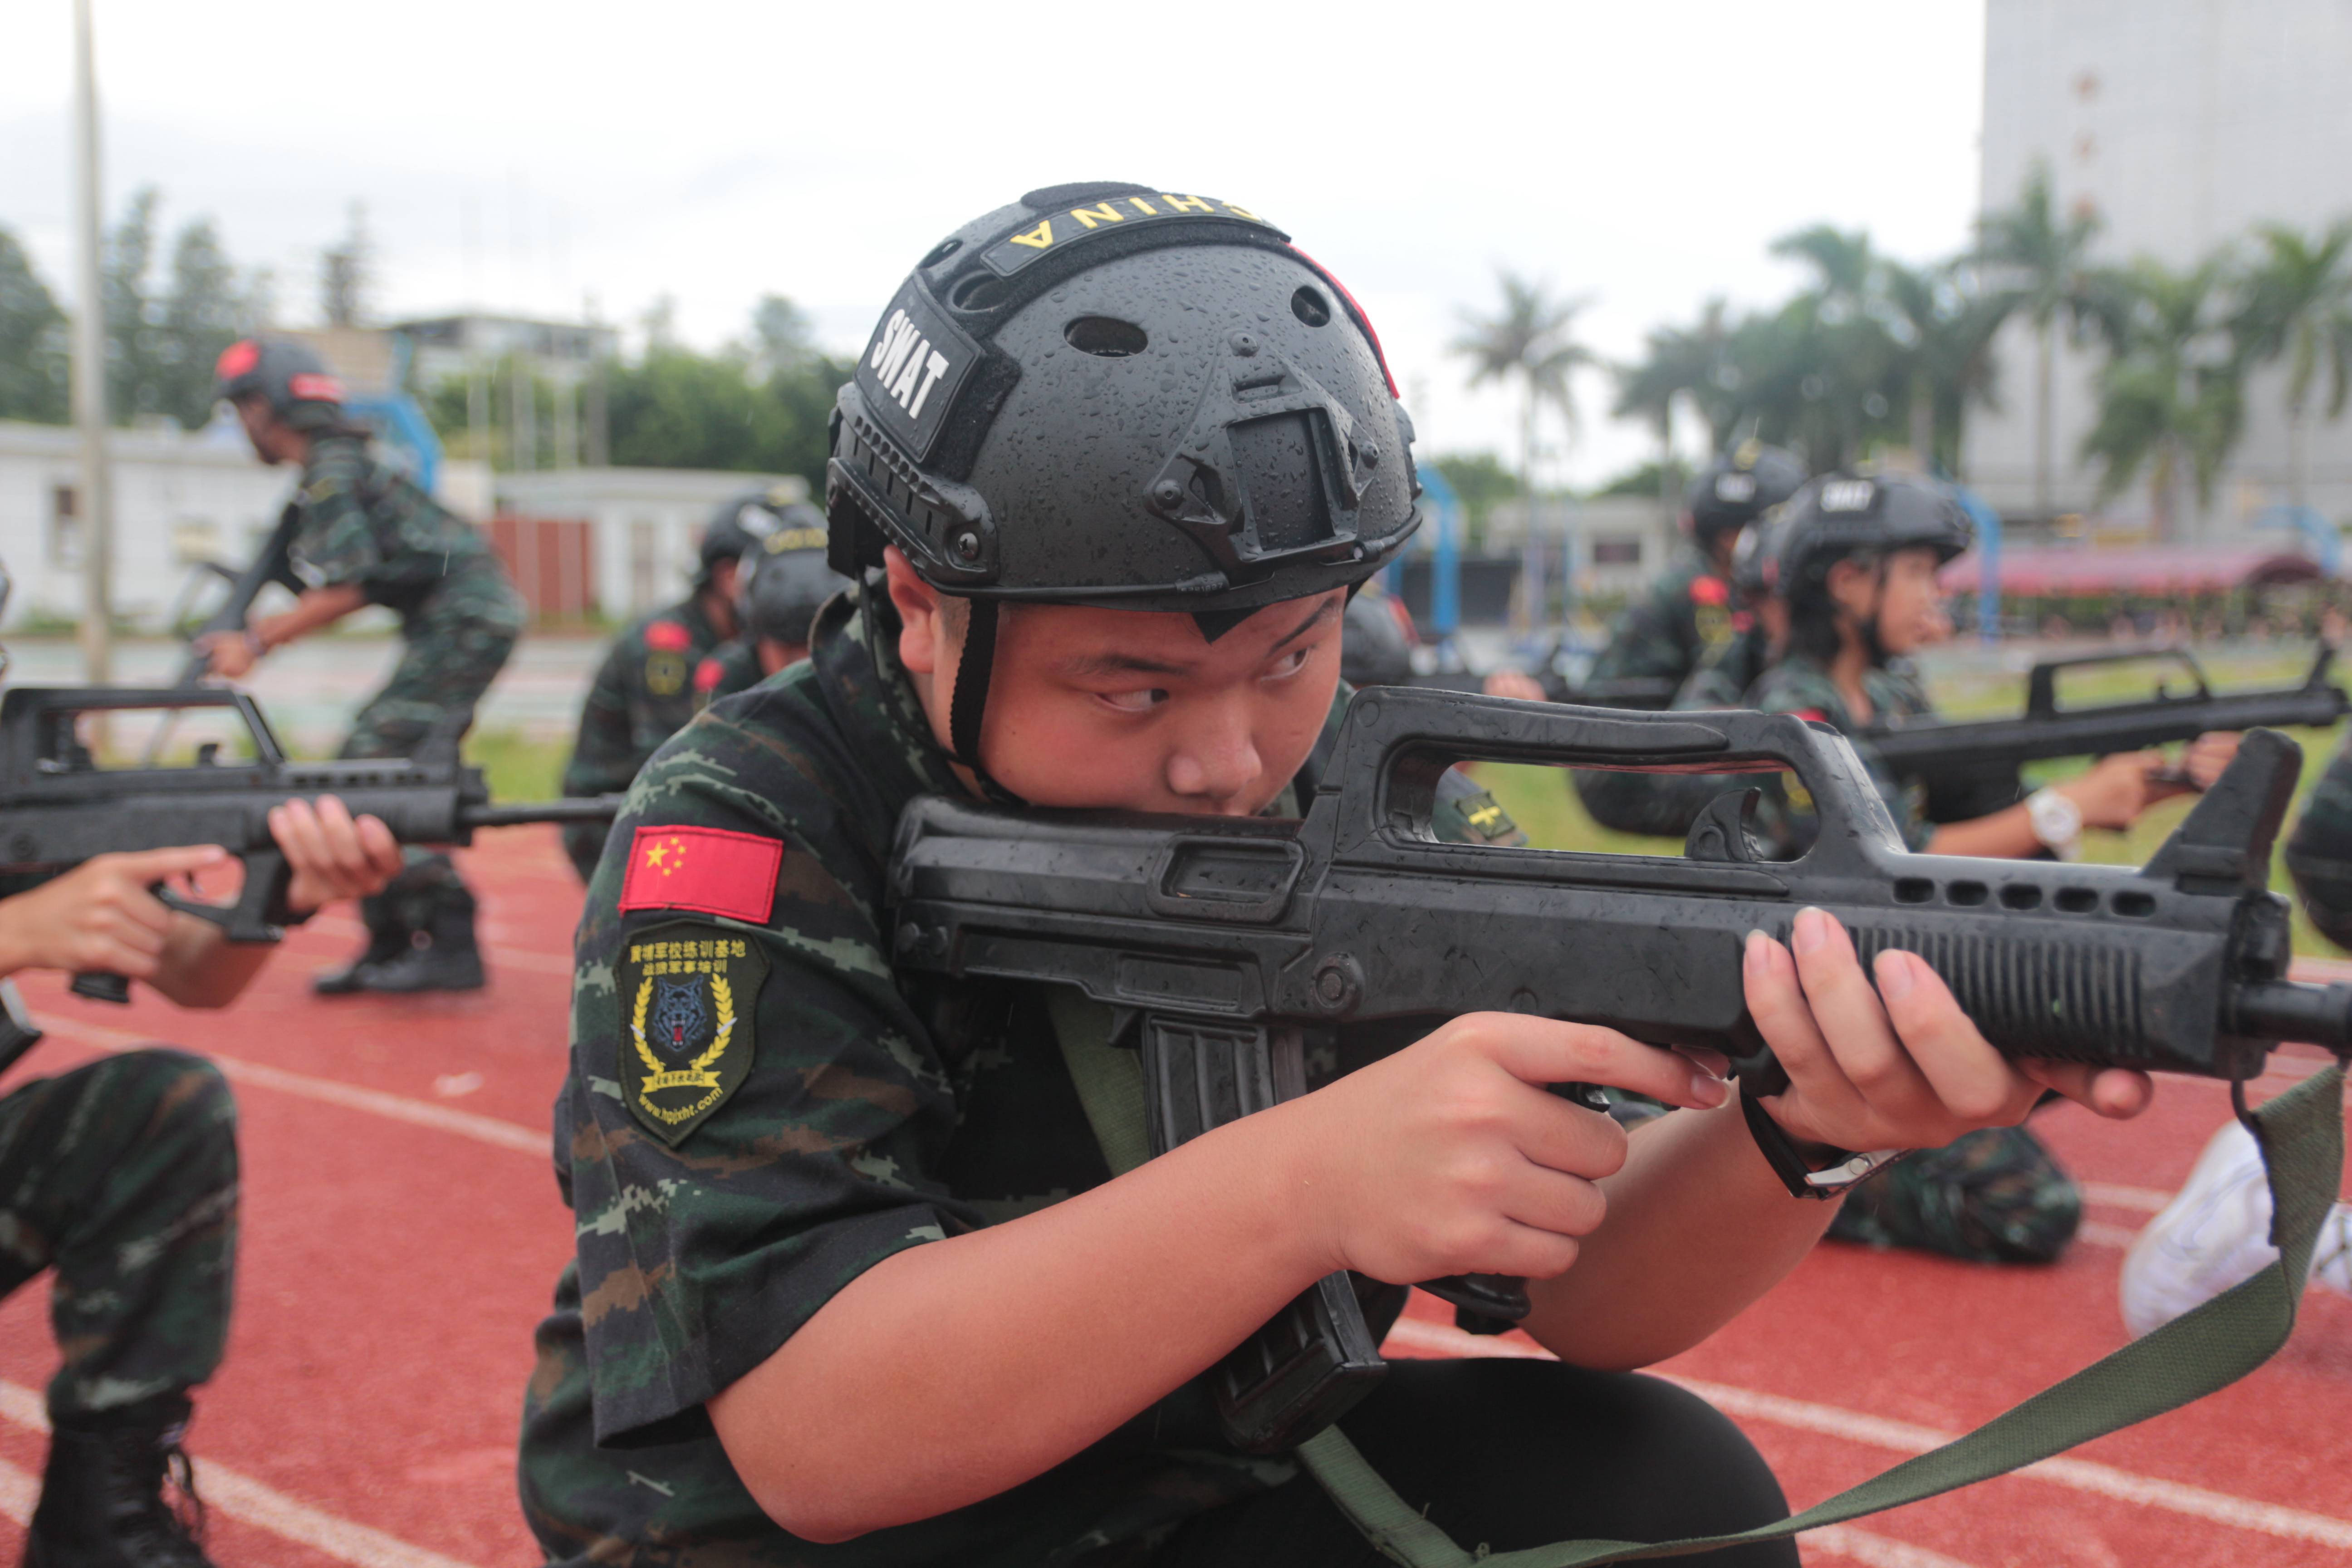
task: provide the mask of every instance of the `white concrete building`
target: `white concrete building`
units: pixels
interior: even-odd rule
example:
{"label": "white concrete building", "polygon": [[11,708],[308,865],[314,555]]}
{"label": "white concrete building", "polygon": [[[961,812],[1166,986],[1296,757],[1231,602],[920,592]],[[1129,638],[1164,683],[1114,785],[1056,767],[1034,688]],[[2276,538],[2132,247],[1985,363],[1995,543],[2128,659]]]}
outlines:
{"label": "white concrete building", "polygon": [[[2346,106],[2346,68],[2352,63],[2352,8],[2342,0],[1988,0],[1981,203],[1990,210],[2012,203],[2036,162],[2048,167],[2060,209],[2094,209],[2105,222],[2098,258],[2117,263],[2145,253],[2176,268],[2190,266],[2265,222],[2315,233],[2352,214],[2352,114]],[[2244,437],[2205,508],[2188,486],[2183,532],[2190,540],[2238,539],[2263,507],[2287,500],[2290,474],[2282,372],[2272,366],[2249,381]],[[2015,516],[2034,510],[2036,354],[2030,327],[2012,321],[2000,341],[2003,411],[1972,413],[1965,457],[1969,480],[1996,506]],[[2075,456],[2095,416],[2093,354],[2064,353],[2055,376],[2053,510],[2082,511],[2095,505],[2097,472]],[[2308,500],[2331,521],[2352,521],[2352,418],[2312,425]],[[2135,486],[2106,510],[2116,521],[2147,516],[2146,486]]]}
{"label": "white concrete building", "polygon": [[[119,615],[136,625],[161,626],[199,561],[242,564],[268,535],[294,482],[293,470],[263,467],[234,423],[188,434],[167,419],[155,426],[111,432],[110,448],[113,458],[115,604]],[[79,443],[72,427],[0,421],[0,556],[15,582],[5,624],[19,626],[28,618],[78,619],[83,601],[80,544],[83,516]]]}
{"label": "white concrete building", "polygon": [[658,468],[585,468],[497,475],[495,483],[499,510],[528,519],[590,523],[594,600],[607,616],[620,620],[676,600],[695,573],[700,532],[719,503],[735,496],[781,484],[793,499],[807,499],[807,481],[796,476]]}

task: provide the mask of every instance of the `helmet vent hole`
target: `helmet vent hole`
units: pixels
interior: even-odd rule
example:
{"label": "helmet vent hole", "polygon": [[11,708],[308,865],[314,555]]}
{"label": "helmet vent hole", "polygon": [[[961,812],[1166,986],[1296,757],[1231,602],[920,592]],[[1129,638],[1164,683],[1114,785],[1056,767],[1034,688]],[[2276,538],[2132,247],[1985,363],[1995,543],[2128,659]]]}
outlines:
{"label": "helmet vent hole", "polygon": [[933,248],[919,264],[919,270],[930,268],[944,261],[962,248],[963,242],[961,238],[950,237]]}
{"label": "helmet vent hole", "polygon": [[1302,322],[1311,327],[1326,326],[1332,318],[1331,307],[1323,294],[1311,286],[1302,286],[1294,292],[1290,303],[1293,313]]}
{"label": "helmet vent hole", "polygon": [[999,304],[1007,297],[1009,290],[1003,281],[985,270],[971,273],[955,284],[950,300],[950,305],[958,310],[974,312],[986,310]]}
{"label": "helmet vent hole", "polygon": [[1148,347],[1149,340],[1142,327],[1114,318],[1099,316],[1083,316],[1067,322],[1064,334],[1066,342],[1080,352],[1104,358],[1123,358],[1139,354]]}

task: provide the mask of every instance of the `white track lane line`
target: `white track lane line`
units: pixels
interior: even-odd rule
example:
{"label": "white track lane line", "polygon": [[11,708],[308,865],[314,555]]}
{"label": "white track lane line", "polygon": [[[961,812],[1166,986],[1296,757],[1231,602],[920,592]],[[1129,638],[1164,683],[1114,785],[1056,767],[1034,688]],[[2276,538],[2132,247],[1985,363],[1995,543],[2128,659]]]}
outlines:
{"label": "white track lane line", "polygon": [[[2352,1521],[2125,1471],[2109,1466],[2063,1457],[2042,1461],[2015,1473],[2124,1501],[2284,1539],[2305,1541],[2343,1550],[2352,1549]],[[1903,1453],[1920,1454],[1948,1443],[1958,1435],[1826,1405],[1662,1373],[1654,1374],[1685,1386],[1731,1415]],[[1443,1355],[1555,1359],[1538,1348],[1468,1334],[1446,1325],[1408,1319],[1395,1324],[1388,1342],[1403,1350]]]}
{"label": "white track lane line", "polygon": [[1808,1555],[1818,1552],[1864,1564],[1864,1568],[1973,1568],[1972,1564],[1931,1550],[1842,1525],[1832,1525],[1808,1531],[1801,1538]]}
{"label": "white track lane line", "polygon": [[[196,1485],[206,1504],[225,1515],[314,1550],[355,1568],[474,1568],[470,1564],[408,1543],[384,1532],[348,1521],[300,1501],[207,1458],[196,1461]],[[47,1431],[43,1396],[30,1388],[0,1379],[0,1418],[36,1431]],[[37,1481],[12,1465],[0,1471],[0,1510],[14,1514],[20,1500],[25,1510],[19,1519],[29,1520],[32,1498],[37,1495]]]}
{"label": "white track lane line", "polygon": [[[263,1088],[439,1131],[544,1159],[551,1153],[549,1131],[421,1100],[207,1052],[203,1052],[232,1082]],[[42,1014],[35,1018],[38,1027],[65,1040],[110,1053],[157,1045],[152,1037]]]}
{"label": "white track lane line", "polygon": [[2077,1184],[2086,1203],[2135,1210],[2153,1214],[2160,1211],[2171,1202],[2173,1194],[2142,1187],[2086,1181]]}
{"label": "white track lane line", "polygon": [[40,1482],[35,1475],[8,1461],[0,1460],[0,1513],[21,1526],[28,1526],[37,1502]]}

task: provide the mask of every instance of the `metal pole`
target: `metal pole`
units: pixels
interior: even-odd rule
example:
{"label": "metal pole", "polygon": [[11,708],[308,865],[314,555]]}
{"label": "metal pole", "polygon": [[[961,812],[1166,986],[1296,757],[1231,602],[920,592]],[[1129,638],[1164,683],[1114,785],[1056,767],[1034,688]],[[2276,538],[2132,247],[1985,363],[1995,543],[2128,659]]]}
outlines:
{"label": "metal pole", "polygon": [[74,139],[79,305],[75,323],[71,391],[79,440],[82,479],[79,516],[86,599],[79,636],[89,685],[110,682],[112,500],[107,450],[106,328],[100,268],[100,234],[101,221],[99,132],[89,0],[75,0],[76,83]]}

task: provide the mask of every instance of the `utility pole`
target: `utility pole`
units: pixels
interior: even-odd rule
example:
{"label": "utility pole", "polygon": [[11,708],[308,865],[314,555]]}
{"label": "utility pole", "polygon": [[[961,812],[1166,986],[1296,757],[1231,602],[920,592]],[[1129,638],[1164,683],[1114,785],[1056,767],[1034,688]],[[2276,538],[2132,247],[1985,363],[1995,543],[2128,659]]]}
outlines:
{"label": "utility pole", "polygon": [[110,683],[112,500],[107,447],[106,331],[99,239],[101,221],[99,130],[89,0],[75,0],[75,183],[77,213],[79,305],[75,323],[71,392],[79,440],[82,479],[79,517],[86,599],[79,634],[89,684]]}

